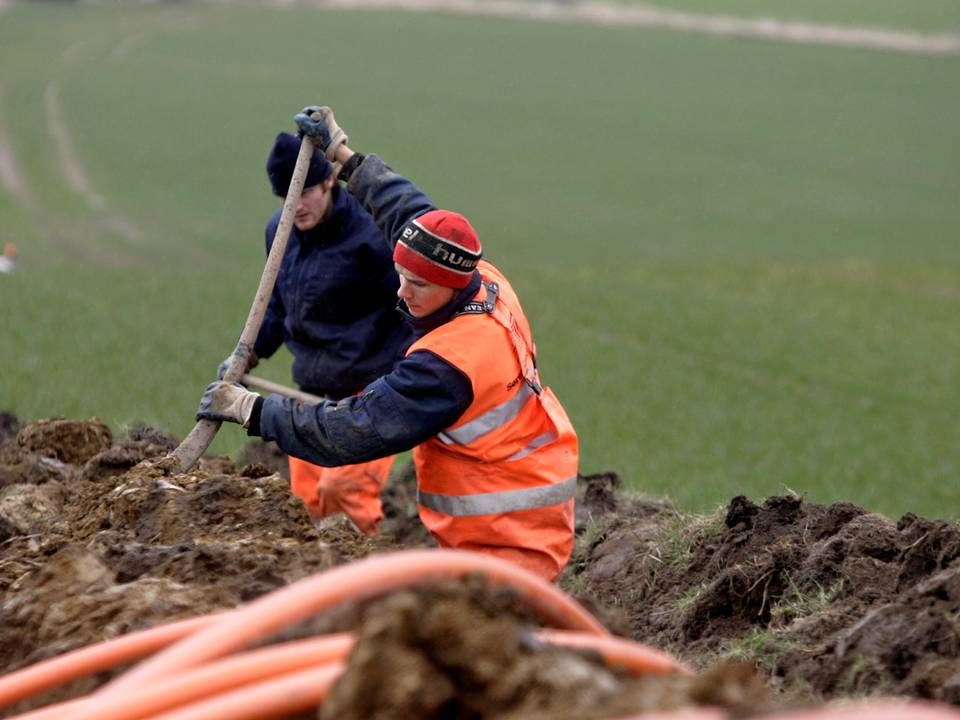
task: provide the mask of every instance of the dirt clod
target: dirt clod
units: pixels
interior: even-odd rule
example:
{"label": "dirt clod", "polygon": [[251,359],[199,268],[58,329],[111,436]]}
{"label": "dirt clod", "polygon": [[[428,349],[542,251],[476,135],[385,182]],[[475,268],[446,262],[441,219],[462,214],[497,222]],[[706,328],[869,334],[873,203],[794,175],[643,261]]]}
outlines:
{"label": "dirt clod", "polygon": [[108,427],[98,419],[82,421],[57,418],[29,424],[18,433],[17,442],[20,447],[28,451],[55,458],[65,463],[76,464],[85,462],[97,454],[109,448],[112,442],[112,433]]}

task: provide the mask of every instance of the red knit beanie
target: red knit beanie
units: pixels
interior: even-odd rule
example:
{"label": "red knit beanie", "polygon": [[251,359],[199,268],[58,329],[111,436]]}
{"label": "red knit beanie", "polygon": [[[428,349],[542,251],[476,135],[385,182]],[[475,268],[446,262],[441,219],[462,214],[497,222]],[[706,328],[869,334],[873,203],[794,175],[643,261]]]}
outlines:
{"label": "red knit beanie", "polygon": [[480,241],[474,229],[465,217],[457,213],[444,210],[432,210],[407,223],[394,250],[393,258],[396,263],[429,282],[450,288],[461,289],[467,286],[482,255]]}

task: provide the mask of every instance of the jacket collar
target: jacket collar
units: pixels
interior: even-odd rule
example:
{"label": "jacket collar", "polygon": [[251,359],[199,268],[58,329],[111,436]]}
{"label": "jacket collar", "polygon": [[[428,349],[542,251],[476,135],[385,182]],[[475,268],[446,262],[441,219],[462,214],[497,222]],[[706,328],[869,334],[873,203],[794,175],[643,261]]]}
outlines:
{"label": "jacket collar", "polygon": [[445,305],[430,315],[418,318],[410,314],[403,300],[398,301],[397,308],[411,328],[415,336],[419,337],[447,322],[469,302],[473,299],[479,290],[481,282],[479,271],[474,271],[470,281],[466,287],[460,291]]}

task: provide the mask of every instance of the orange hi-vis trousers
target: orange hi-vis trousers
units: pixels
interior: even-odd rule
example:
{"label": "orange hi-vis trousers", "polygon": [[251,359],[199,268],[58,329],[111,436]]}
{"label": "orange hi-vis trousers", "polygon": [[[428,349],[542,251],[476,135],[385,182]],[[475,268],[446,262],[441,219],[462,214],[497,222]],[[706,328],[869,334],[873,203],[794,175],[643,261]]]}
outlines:
{"label": "orange hi-vis trousers", "polygon": [[304,460],[288,456],[292,493],[303,501],[312,517],[317,519],[341,512],[345,513],[363,533],[370,535],[376,534],[378,521],[383,518],[380,494],[389,477],[394,455],[363,463],[330,468],[314,465]]}

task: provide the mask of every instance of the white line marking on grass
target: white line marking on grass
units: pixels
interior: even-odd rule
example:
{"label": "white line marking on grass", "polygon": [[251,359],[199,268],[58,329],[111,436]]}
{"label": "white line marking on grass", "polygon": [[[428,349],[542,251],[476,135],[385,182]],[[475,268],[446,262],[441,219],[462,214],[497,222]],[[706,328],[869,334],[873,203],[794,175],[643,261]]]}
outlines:
{"label": "white line marking on grass", "polygon": [[602,2],[576,2],[557,0],[550,2],[526,2],[515,0],[318,0],[314,4],[333,8],[354,9],[383,9],[462,14],[548,21],[580,22],[604,25],[629,25],[724,36],[760,39],[809,45],[821,45],[918,54],[949,55],[960,54],[960,34],[952,33],[931,34],[858,26],[847,26],[780,20],[772,18],[750,18],[674,11],[647,4],[621,5]]}

